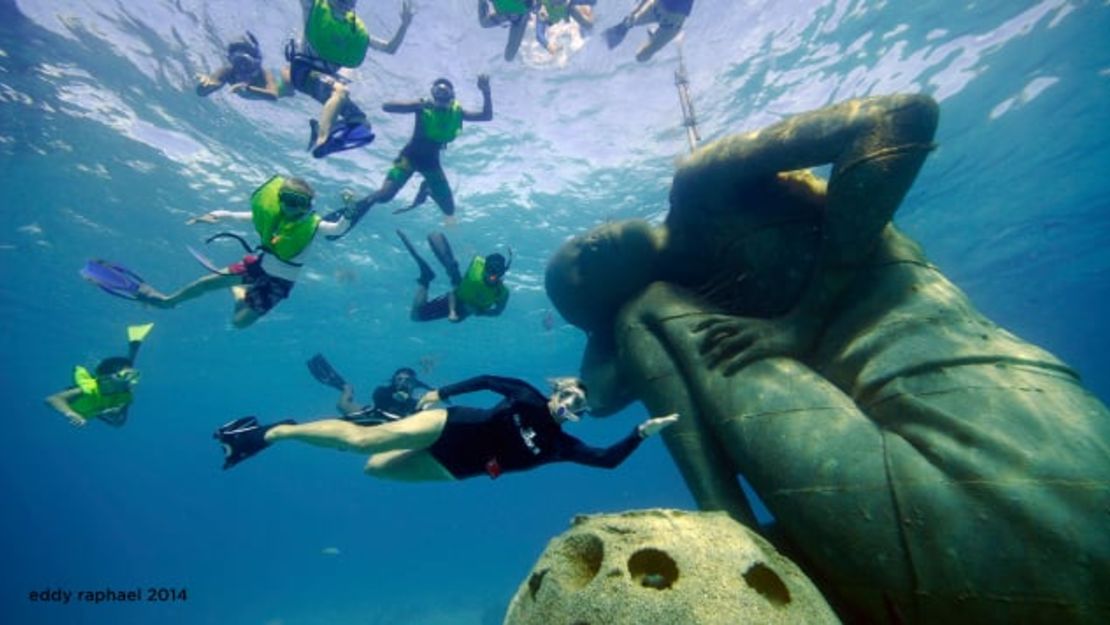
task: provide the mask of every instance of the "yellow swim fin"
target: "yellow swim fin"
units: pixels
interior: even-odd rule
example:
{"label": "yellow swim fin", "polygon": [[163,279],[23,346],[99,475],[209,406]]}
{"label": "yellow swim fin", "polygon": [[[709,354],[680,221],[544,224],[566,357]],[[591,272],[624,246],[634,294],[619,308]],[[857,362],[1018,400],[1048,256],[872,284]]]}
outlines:
{"label": "yellow swim fin", "polygon": [[140,342],[144,340],[154,326],[154,323],[149,323],[145,324],[128,326],[127,330],[128,334],[128,342]]}

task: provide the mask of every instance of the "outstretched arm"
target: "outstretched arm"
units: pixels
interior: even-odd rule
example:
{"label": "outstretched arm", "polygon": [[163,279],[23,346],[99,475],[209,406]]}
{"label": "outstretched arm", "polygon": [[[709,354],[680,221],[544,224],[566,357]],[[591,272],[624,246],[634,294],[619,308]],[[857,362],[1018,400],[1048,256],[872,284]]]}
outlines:
{"label": "outstretched arm", "polygon": [[417,100],[415,101],[396,101],[383,103],[382,110],[388,113],[417,113],[421,111],[426,104],[424,100]]}
{"label": "outstretched arm", "polygon": [[480,391],[490,391],[509,398],[519,397],[529,394],[538,394],[542,397],[536,389],[529,384],[519,379],[492,375],[483,375],[474,377],[457,383],[444,386],[434,392],[441,401],[450,397]]}
{"label": "outstretched arm", "polygon": [[413,12],[411,0],[403,0],[401,12],[401,23],[391,40],[387,41],[371,36],[369,40],[370,47],[376,50],[384,52],[388,54],[394,54],[397,50],[402,42],[413,17]]}
{"label": "outstretched arm", "polygon": [[464,110],[462,116],[464,121],[489,121],[493,119],[493,111],[489,78],[488,74],[481,74],[478,78],[477,85],[483,96],[483,109],[479,112],[475,112]]}
{"label": "outstretched arm", "polygon": [[198,73],[195,77],[197,83],[195,87],[195,91],[198,96],[204,97],[222,88],[226,83],[227,77],[231,71],[232,67],[222,67],[211,74]]}

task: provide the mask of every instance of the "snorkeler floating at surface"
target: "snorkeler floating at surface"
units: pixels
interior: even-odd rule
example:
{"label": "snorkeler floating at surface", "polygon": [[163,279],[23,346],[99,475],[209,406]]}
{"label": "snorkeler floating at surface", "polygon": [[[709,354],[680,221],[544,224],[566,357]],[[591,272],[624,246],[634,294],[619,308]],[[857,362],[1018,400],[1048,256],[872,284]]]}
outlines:
{"label": "snorkeler floating at surface", "polygon": [[510,293],[503,283],[504,276],[512,263],[498,253],[473,258],[464,276],[461,272],[446,237],[441,233],[433,233],[428,236],[429,246],[447,272],[452,285],[452,291],[428,301],[428,288],[435,275],[428,263],[420,256],[405,234],[398,229],[397,233],[405,247],[419,267],[420,275],[417,280],[418,286],[411,309],[411,320],[416,321],[430,321],[446,318],[454,322],[459,322],[471,314],[482,316],[498,316],[505,310]]}
{"label": "snorkeler floating at surface", "polygon": [[392,55],[398,49],[412,20],[413,12],[410,0],[403,0],[400,26],[391,40],[385,42],[370,35],[363,22],[354,11],[356,0],[301,0],[305,35],[299,45],[291,40],[286,47],[287,67],[269,70],[263,69],[261,52],[256,39],[248,32],[245,38],[228,45],[228,65],[209,75],[197,75],[196,94],[205,96],[230,83],[233,93],[245,98],[274,100],[294,95],[297,90],[308,95],[324,105],[319,122],[311,120],[309,149],[317,159],[332,153],[369,144],[374,138],[364,112],[350,100],[347,81],[339,75],[340,68],[360,67],[369,47]]}
{"label": "snorkeler floating at surface", "polygon": [[[134,365],[140,346],[153,327],[153,323],[127,327],[129,350],[127,357],[117,356],[102,359],[91,373],[83,366],[75,366],[74,371],[74,385],[46,398],[44,402],[63,415],[76,427],[84,427],[91,419],[99,419],[115,427],[120,427],[126,422],[129,407],[133,401],[132,390],[139,380],[139,372]],[[95,267],[90,271],[98,271]]]}
{"label": "snorkeler floating at surface", "polygon": [[548,28],[561,22],[572,22],[577,25],[580,33],[585,34],[592,30],[594,22],[591,6],[595,5],[597,0],[540,0],[536,10],[535,33],[536,40],[551,54],[555,54],[558,50],[554,43],[548,39]]}
{"label": "snorkeler floating at surface", "polygon": [[514,59],[520,47],[530,15],[535,7],[535,0],[478,0],[478,14],[479,24],[484,28],[490,28],[508,25],[509,33],[504,53],[504,59],[509,62]]}
{"label": "snorkeler floating at surface", "polygon": [[199,222],[214,223],[221,219],[251,221],[262,242],[260,246],[252,249],[236,235],[224,233],[211,237],[209,241],[224,236],[238,239],[248,251],[241,261],[220,269],[192,249],[194,254],[211,272],[170,295],[162,294],[133,273],[119,266],[99,261],[95,275],[85,276],[112,294],[146,303],[159,308],[170,308],[209,292],[226,288],[231,289],[236,302],[232,321],[236,328],[248,327],[289,295],[312,248],[317,232],[336,233],[347,228],[346,220],[324,221],[311,209],[314,190],[302,179],[274,176],[251,194],[251,212],[213,211],[188,220],[188,225]]}
{"label": "snorkeler floating at surface", "polygon": [[[295,440],[318,446],[371,454],[364,471],[375,477],[407,481],[459,480],[484,475],[495,478],[503,473],[523,471],[554,462],[573,462],[595,467],[614,468],[623,462],[645,439],[677,421],[678,414],[649,419],[638,425],[626,438],[607,448],[593,448],[561,430],[564,422],[576,422],[588,409],[586,388],[576,377],[552,380],[552,393],[547,397],[520,379],[485,375],[430,391],[420,400],[421,411],[398,421],[366,428],[340,419],[328,419],[301,424],[289,421],[268,425],[259,424],[255,417],[243,417],[222,426],[213,434],[225,450],[225,470],[278,441]],[[505,398],[490,409],[455,406],[445,409],[426,409],[429,405],[462,394],[488,390]]]}
{"label": "snorkeler floating at surface", "polygon": [[401,367],[394,372],[388,384],[377,386],[373,392],[371,405],[360,405],[354,401],[354,388],[331,365],[322,354],[315,354],[306,364],[314,379],[341,392],[336,407],[343,419],[362,425],[373,425],[397,420],[417,411],[417,397],[413,394],[416,388],[431,389],[429,385],[418,379],[414,370],[408,367]]}
{"label": "snorkeler floating at surface", "polygon": [[376,204],[391,201],[414,173],[420,173],[424,179],[413,203],[406,208],[395,210],[395,214],[410,211],[422,204],[430,196],[445,214],[451,216],[455,211],[454,198],[440,161],[440,154],[447,144],[456,139],[464,121],[486,122],[493,119],[493,108],[488,74],[478,76],[477,85],[483,96],[483,109],[477,112],[464,110],[457,102],[453,85],[446,77],[435,80],[431,88],[432,98],[408,102],[389,102],[382,104],[385,112],[403,114],[414,113],[414,128],[412,137],[394,162],[379,190],[357,202],[353,210],[347,209],[352,227]]}
{"label": "snorkeler floating at surface", "polygon": [[615,26],[609,28],[604,33],[608,47],[612,49],[619,45],[632,27],[657,22],[657,27],[649,31],[648,41],[641,47],[636,56],[637,61],[645,62],[679,34],[686,19],[690,14],[694,0],[639,0],[637,5],[628,16]]}

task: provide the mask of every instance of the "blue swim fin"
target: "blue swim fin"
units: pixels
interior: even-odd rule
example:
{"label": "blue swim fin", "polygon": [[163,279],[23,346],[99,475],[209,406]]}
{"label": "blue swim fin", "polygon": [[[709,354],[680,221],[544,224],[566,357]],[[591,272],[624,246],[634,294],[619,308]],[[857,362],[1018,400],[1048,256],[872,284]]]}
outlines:
{"label": "blue swim fin", "polygon": [[91,282],[109,294],[126,299],[136,299],[140,288],[146,283],[140,276],[123,267],[101,259],[88,260],[79,273],[82,277]]}
{"label": "blue swim fin", "polygon": [[[316,158],[322,158],[330,154],[360,147],[371,143],[376,138],[368,123],[363,122],[355,123],[336,123],[324,143],[312,149],[312,155]],[[315,138],[317,125],[313,123],[313,137]]]}
{"label": "blue swim fin", "polygon": [[619,45],[623,41],[629,30],[629,26],[625,20],[616,25],[605,30],[604,35],[608,48],[613,49]]}

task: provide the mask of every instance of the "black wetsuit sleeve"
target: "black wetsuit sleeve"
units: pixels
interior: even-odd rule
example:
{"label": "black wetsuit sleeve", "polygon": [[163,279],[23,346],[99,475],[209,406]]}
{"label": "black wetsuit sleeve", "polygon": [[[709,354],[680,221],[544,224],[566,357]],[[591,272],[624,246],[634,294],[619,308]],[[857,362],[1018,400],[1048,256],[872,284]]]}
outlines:
{"label": "black wetsuit sleeve", "polygon": [[519,379],[497,376],[485,375],[471,378],[457,383],[444,386],[437,390],[441,399],[468,393],[480,391],[491,391],[510,399],[533,399],[537,396],[544,397],[541,393],[529,384]]}
{"label": "black wetsuit sleeve", "polygon": [[635,428],[627,437],[607,448],[596,448],[587,445],[582,441],[568,434],[562,433],[559,440],[559,459],[598,468],[616,468],[636,450],[643,440]]}

